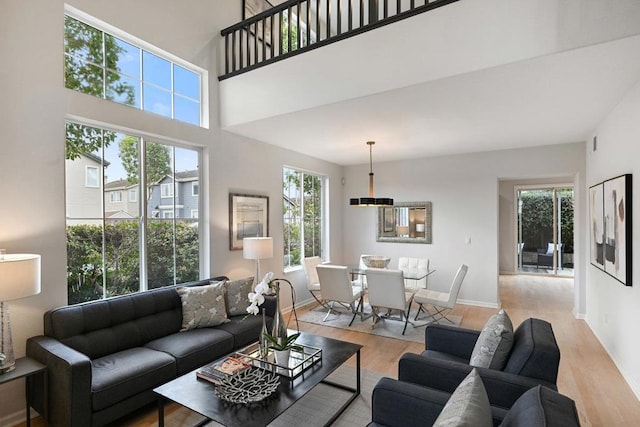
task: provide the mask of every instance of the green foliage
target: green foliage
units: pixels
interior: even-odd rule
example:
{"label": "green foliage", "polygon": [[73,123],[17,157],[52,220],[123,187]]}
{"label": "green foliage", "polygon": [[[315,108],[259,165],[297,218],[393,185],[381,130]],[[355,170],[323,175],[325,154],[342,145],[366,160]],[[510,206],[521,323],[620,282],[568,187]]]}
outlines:
{"label": "green foliage", "polygon": [[[291,36],[289,39],[289,21],[288,16],[283,14],[281,22],[282,28],[281,38],[282,48],[282,54],[287,53],[290,51],[292,52],[298,49],[298,29],[295,21],[291,20]],[[289,41],[291,44],[291,49],[289,49]]]}
{"label": "green foliage", "polygon": [[300,332],[289,336],[283,341],[281,341],[277,338],[267,333],[266,332],[265,337],[270,344],[269,347],[270,348],[277,351],[291,350],[302,351],[302,347],[295,344],[296,339],[300,336]]}
{"label": "green foliage", "polygon": [[[138,221],[114,221],[105,223],[104,233],[101,225],[71,225],[67,227],[67,259],[68,303],[73,304],[102,298],[105,284],[107,297],[140,291],[140,263]],[[155,222],[148,223],[148,236],[147,240],[149,288],[165,286],[174,284],[174,264],[176,268],[176,284],[199,279],[199,257],[198,228],[188,221],[178,221],[175,225],[175,234],[176,250],[174,255],[173,245],[174,239],[173,222]],[[102,256],[103,250],[103,236],[104,238],[104,261]],[[106,270],[106,281],[104,276]]]}
{"label": "green foliage", "polygon": [[[114,38],[105,34],[101,31],[65,15],[65,87],[98,97],[108,99],[125,96],[125,104],[134,105],[135,101],[135,91],[132,86],[120,81],[121,77],[118,72],[106,72],[108,81],[105,85],[103,68],[118,71],[118,60],[122,50],[117,44]],[[115,138],[115,134],[95,128],[74,124],[67,124],[66,153],[66,159],[73,160],[85,153],[97,152],[103,145],[108,146]]]}
{"label": "green foliage", "polygon": [[[552,192],[545,190],[534,190],[530,191],[521,191],[521,198],[523,202],[522,209],[522,238],[525,245],[525,250],[546,249],[548,243],[553,242],[553,199]],[[561,241],[563,244],[563,251],[566,253],[573,253],[573,227],[574,221],[573,194],[571,190],[561,190],[559,193],[561,196],[560,208],[561,212]]]}
{"label": "green foliage", "polygon": [[[164,145],[153,142],[147,142],[145,155],[146,163],[147,182],[149,187],[158,182],[166,176],[171,174],[171,164],[170,151],[169,147]],[[139,181],[139,138],[131,136],[125,136],[119,143],[119,156],[127,175],[127,180],[131,183],[136,185]]]}

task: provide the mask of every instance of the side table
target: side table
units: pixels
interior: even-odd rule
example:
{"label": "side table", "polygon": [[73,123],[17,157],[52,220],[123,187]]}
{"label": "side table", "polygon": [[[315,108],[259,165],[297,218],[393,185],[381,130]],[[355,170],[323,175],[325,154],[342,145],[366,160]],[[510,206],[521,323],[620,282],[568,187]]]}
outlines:
{"label": "side table", "polygon": [[[46,409],[47,395],[47,383],[46,366],[35,360],[28,357],[17,358],[15,362],[15,369],[9,372],[0,375],[0,384],[7,383],[21,378],[25,378],[26,415],[26,423],[27,427],[30,427],[31,423],[30,411],[32,398],[32,381],[34,375],[41,374],[44,376],[44,395],[45,407]],[[46,420],[47,414],[41,414]]]}

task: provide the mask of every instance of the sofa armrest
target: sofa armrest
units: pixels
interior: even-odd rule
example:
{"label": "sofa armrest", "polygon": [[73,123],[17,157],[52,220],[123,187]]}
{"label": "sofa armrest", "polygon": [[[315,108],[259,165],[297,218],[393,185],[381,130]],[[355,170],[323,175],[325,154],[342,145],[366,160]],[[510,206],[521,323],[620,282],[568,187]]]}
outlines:
{"label": "sofa armrest", "polygon": [[435,421],[449,398],[450,394],[445,392],[409,383],[405,383],[387,378],[381,378],[374,388],[372,396],[372,424],[383,426],[398,426],[407,427],[432,425]]}
{"label": "sofa armrest", "polygon": [[48,425],[57,426],[70,426],[91,425],[92,403],[91,384],[92,380],[91,361],[87,356],[65,345],[54,338],[43,336],[38,336],[27,339],[27,356],[47,365],[48,405],[44,405],[43,387],[37,384],[32,390],[34,394],[34,408],[40,413],[46,415]]}
{"label": "sofa armrest", "polygon": [[435,324],[428,324],[425,329],[425,349],[430,350],[437,351],[450,354],[468,360],[470,360],[475,344],[480,334],[480,331],[467,329],[451,326]]}
{"label": "sofa armrest", "polygon": [[[400,358],[399,363],[398,379],[401,381],[410,382],[449,393],[453,393],[455,389],[472,370],[472,366],[456,362],[438,359],[428,358],[419,355],[407,353]],[[556,385],[547,382],[491,369],[477,368],[479,374],[482,379],[490,401],[491,405],[507,409],[527,390],[538,385],[543,385],[557,391]]]}

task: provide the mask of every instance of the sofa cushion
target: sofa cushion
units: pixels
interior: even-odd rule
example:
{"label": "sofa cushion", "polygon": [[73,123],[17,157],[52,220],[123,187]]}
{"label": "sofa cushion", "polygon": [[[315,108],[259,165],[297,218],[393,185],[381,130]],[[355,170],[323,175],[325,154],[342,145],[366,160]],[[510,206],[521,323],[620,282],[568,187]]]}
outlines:
{"label": "sofa cushion", "polygon": [[472,366],[502,370],[507,362],[513,343],[513,327],[510,318],[504,310],[500,310],[497,314],[493,315],[487,322],[482,330],[474,347],[469,364]]}
{"label": "sofa cushion", "polygon": [[252,276],[242,279],[226,281],[224,285],[226,290],[225,297],[225,303],[228,317],[247,314],[246,308],[250,305],[248,297],[249,292],[251,292],[254,279],[254,277]]}
{"label": "sofa cushion", "polygon": [[580,425],[576,408],[573,400],[550,389],[539,385],[522,394],[510,409],[500,426],[505,427],[534,426],[557,427],[577,427]]}
{"label": "sofa cushion", "polygon": [[234,348],[234,339],[232,335],[217,327],[215,328],[200,328],[174,334],[151,341],[145,347],[155,350],[164,352],[175,358],[178,375],[182,374],[201,366],[231,352]]}
{"label": "sofa cushion", "polygon": [[136,347],[101,357],[91,361],[92,381],[92,404],[94,412],[103,409],[137,394],[162,384],[176,376],[176,366],[174,358],[165,353],[142,347]]}
{"label": "sofa cushion", "polygon": [[[257,341],[260,332],[262,328],[262,316],[243,315],[245,316],[236,316],[230,317],[229,322],[219,326],[217,328],[225,331],[232,335],[234,340],[234,348],[237,349]],[[266,316],[267,328],[270,332],[272,323],[272,317]]]}
{"label": "sofa cushion", "polygon": [[493,427],[493,422],[488,397],[481,379],[475,367],[455,390],[447,402],[433,425],[435,427],[461,427],[465,426],[482,427]]}
{"label": "sofa cushion", "polygon": [[180,287],[175,289],[181,297],[182,307],[182,326],[181,331],[186,331],[192,329],[216,326],[228,321],[224,298],[225,287],[223,282],[217,282],[209,285],[196,287]]}

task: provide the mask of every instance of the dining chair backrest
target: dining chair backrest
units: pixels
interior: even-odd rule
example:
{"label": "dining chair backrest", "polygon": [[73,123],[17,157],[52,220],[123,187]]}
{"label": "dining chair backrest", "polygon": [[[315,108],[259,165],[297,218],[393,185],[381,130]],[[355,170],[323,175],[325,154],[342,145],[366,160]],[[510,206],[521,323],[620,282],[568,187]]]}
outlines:
{"label": "dining chair backrest", "polygon": [[449,292],[449,297],[446,303],[438,304],[444,307],[452,308],[454,307],[463,281],[466,275],[468,270],[468,265],[462,264],[459,268],[454,278],[451,288]]}
{"label": "dining chair backrest", "polygon": [[419,277],[425,274],[429,271],[429,258],[423,258],[400,257],[398,263],[398,269],[403,271],[405,274],[405,276],[415,277]]}
{"label": "dining chair backrest", "polygon": [[329,301],[352,302],[354,299],[354,295],[350,278],[347,266],[325,264],[321,264],[316,266],[322,295],[325,300]]}
{"label": "dining chair backrest", "polygon": [[402,270],[383,269],[373,268],[369,268],[366,272],[368,289],[367,287],[369,305],[377,307],[382,307],[394,309],[405,310],[406,306],[406,302],[404,278]]}
{"label": "dining chair backrest", "polygon": [[316,266],[322,263],[322,259],[318,256],[312,257],[307,257],[303,259],[303,267],[307,280],[307,287],[312,286],[319,283],[319,280],[316,268]]}

